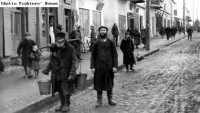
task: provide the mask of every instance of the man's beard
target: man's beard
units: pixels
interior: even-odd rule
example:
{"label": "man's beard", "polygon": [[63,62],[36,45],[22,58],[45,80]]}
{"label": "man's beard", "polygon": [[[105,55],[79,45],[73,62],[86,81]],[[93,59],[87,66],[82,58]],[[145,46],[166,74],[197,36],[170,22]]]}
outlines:
{"label": "man's beard", "polygon": [[100,34],[100,36],[103,40],[104,39],[107,37],[107,34]]}

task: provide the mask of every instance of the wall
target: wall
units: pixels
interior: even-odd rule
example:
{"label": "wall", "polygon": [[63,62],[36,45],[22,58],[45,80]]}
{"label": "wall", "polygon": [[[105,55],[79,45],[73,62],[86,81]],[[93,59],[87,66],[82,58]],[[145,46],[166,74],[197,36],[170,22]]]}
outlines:
{"label": "wall", "polygon": [[4,34],[5,38],[5,56],[10,56],[14,55],[13,52],[12,35],[11,37],[11,13],[13,8],[4,8],[4,32],[5,36]]}
{"label": "wall", "polygon": [[155,12],[157,12],[153,9],[151,9],[150,12],[150,29],[151,27],[150,32],[150,36],[153,37],[156,35],[157,35],[156,28],[156,19]]}
{"label": "wall", "polygon": [[[119,28],[119,15],[122,15],[126,17],[126,21],[124,25],[124,26],[127,30],[127,13],[129,10],[129,2],[125,0],[104,0],[105,2],[104,9],[103,7],[104,21],[104,25],[108,27],[110,31],[112,30],[111,29],[114,23],[116,23],[118,26]],[[110,32],[108,33],[109,37],[112,37],[111,32]]]}
{"label": "wall", "polygon": [[[16,56],[17,51],[15,50],[18,48],[14,48],[13,39],[13,37],[11,33],[11,14],[15,14],[14,13],[16,10],[16,8],[4,8],[4,34],[5,38],[3,39],[5,39],[4,43],[5,49],[5,56]],[[29,28],[28,27],[30,34],[31,32],[31,38],[34,40],[36,40],[36,12],[35,8],[29,8],[28,19],[29,22],[27,23],[29,24],[28,26]],[[22,38],[21,36],[20,38]]]}
{"label": "wall", "polygon": [[0,57],[4,56],[3,55],[3,8],[0,8]]}

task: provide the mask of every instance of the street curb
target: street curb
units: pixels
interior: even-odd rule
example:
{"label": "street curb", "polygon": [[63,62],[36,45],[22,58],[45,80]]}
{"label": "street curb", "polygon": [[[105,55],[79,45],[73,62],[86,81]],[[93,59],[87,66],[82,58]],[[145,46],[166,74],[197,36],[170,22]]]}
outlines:
{"label": "street curb", "polygon": [[[47,97],[41,100],[26,107],[18,111],[14,112],[15,113],[34,113],[46,107],[46,106],[50,106],[55,104],[58,100],[59,99],[57,94],[55,97],[49,96],[51,97]],[[137,61],[142,61],[144,58],[149,56],[160,51],[160,49],[157,49],[153,50],[141,56],[137,57]],[[93,78],[92,78],[86,81],[86,86],[85,90],[86,89],[93,83]],[[181,39],[178,39],[168,44],[164,45],[166,47],[171,45],[183,39],[184,38],[179,38]],[[120,65],[119,67],[118,65],[118,70],[119,70],[123,69],[124,65]],[[81,90],[76,90],[74,94],[78,94],[76,93],[83,91]]]}
{"label": "street curb", "polygon": [[[15,113],[34,113],[42,109],[46,106],[50,106],[53,105],[59,100],[58,95],[53,96],[55,97],[50,96],[43,99],[24,108],[18,111],[14,112]],[[77,90],[73,93],[76,94],[88,88],[93,82],[93,78],[90,79],[86,81],[86,85],[85,89],[81,90]],[[118,70],[121,70],[124,66],[125,65],[120,65],[119,67],[118,65]]]}

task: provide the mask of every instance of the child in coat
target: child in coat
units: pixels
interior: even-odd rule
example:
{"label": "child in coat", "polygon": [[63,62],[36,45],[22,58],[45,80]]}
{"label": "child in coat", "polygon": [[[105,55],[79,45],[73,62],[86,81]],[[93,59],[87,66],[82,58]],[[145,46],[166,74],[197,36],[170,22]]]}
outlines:
{"label": "child in coat", "polygon": [[39,65],[41,53],[40,50],[39,50],[37,45],[33,45],[32,50],[30,55],[31,57],[32,67],[31,65],[33,72],[34,70],[35,78],[37,78],[39,73],[40,67],[40,63]]}

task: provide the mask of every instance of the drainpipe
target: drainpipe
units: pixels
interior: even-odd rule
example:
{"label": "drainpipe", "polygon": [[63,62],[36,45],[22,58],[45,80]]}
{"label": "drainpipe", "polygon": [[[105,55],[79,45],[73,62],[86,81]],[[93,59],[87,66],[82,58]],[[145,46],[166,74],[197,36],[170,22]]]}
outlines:
{"label": "drainpipe", "polygon": [[40,18],[39,13],[39,8],[36,8],[36,41],[39,47],[40,47],[40,23],[39,25],[40,21],[40,20],[39,16]]}
{"label": "drainpipe", "polygon": [[3,19],[2,17],[3,21],[2,19],[3,23],[1,24],[3,24],[2,26],[3,30],[2,28],[3,32],[2,30],[3,34],[3,57],[5,57],[5,39],[4,26],[4,8],[2,8],[2,13]]}

